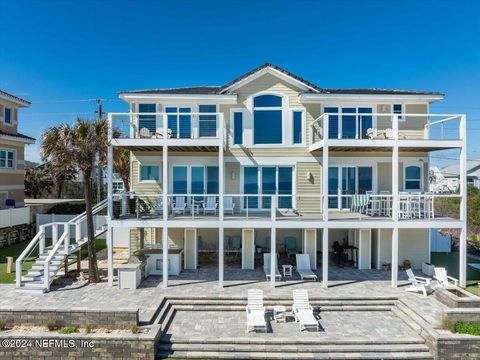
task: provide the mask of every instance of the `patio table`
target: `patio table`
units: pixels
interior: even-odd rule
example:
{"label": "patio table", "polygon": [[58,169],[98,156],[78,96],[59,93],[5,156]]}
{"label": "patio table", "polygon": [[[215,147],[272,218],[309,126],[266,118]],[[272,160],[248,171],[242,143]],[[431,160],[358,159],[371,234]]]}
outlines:
{"label": "patio table", "polygon": [[285,306],[281,305],[275,305],[273,308],[273,317],[276,322],[277,322],[281,321],[286,322],[286,310]]}

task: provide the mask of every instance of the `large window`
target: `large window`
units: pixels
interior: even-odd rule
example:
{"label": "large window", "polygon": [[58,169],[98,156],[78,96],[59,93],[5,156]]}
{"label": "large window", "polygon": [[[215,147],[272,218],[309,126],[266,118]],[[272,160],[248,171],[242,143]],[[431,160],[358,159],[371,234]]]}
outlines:
{"label": "large window", "polygon": [[302,142],[302,112],[300,111],[293,111],[293,144],[301,144]]}
{"label": "large window", "polygon": [[282,99],[280,96],[272,95],[261,95],[253,98],[254,130],[254,144],[282,144],[283,140],[283,132]]}
{"label": "large window", "polygon": [[421,186],[421,168],[418,166],[409,166],[405,168],[405,190],[420,190]]}
{"label": "large window", "polygon": [[[143,128],[147,128],[151,133],[155,133],[156,131],[156,116],[154,115],[140,115],[139,118],[139,130]],[[155,113],[156,111],[156,105],[154,104],[139,104],[139,112],[142,113]]]}
{"label": "large window", "polygon": [[184,165],[179,166],[175,165],[172,170],[172,190],[174,194],[219,194],[219,171],[218,166],[212,166],[194,165],[190,166]]}
{"label": "large window", "polygon": [[157,165],[140,165],[140,181],[159,181],[160,179],[160,167]]}
{"label": "large window", "polygon": [[199,105],[199,113],[211,113],[208,115],[199,115],[199,137],[215,137],[217,133],[217,118],[215,114],[216,112],[216,105]]}
{"label": "large window", "polygon": [[233,143],[236,144],[243,144],[243,113],[241,112],[234,112],[233,117]]}
{"label": "large window", "polygon": [[[263,166],[265,167],[244,167],[243,173],[244,175],[244,194],[278,195],[278,208],[292,208],[293,172],[293,168],[291,167]],[[254,208],[258,208],[267,209],[271,208],[271,197],[267,196],[263,196],[260,202],[258,197],[248,197],[248,203],[246,199],[243,207]]]}
{"label": "large window", "polygon": [[[188,107],[166,107],[165,112],[173,114],[167,116],[168,122],[168,128],[172,130],[172,138],[191,138],[191,128],[192,130],[191,121],[191,109]],[[182,113],[186,113],[186,115],[182,115]]]}
{"label": "large window", "polygon": [[324,113],[334,114],[329,116],[329,128],[328,139],[352,139],[361,138],[359,139],[367,138],[367,130],[373,126],[372,115],[367,115],[372,113],[372,107],[324,107]]}
{"label": "large window", "polygon": [[0,150],[0,168],[14,168],[14,152],[5,150]]}

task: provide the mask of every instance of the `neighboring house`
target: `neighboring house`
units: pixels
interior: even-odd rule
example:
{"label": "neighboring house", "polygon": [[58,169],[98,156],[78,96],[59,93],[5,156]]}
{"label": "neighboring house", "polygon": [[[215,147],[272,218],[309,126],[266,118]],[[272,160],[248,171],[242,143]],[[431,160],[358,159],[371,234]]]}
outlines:
{"label": "neighboring house", "polygon": [[[460,281],[465,285],[466,253],[466,182],[463,174],[460,178],[460,195],[461,200],[462,218],[453,219],[442,216],[433,199],[445,194],[429,194],[429,154],[437,150],[460,149],[460,165],[464,166],[466,159],[465,116],[437,116],[429,113],[429,105],[444,98],[439,92],[375,89],[328,89],[320,87],[272,64],[265,64],[221,86],[209,86],[123,91],[118,96],[129,105],[130,112],[107,114],[111,127],[123,131],[111,138],[108,160],[108,178],[113,179],[113,147],[123,147],[131,152],[131,194],[115,194],[112,181],[108,181],[108,281],[113,284],[113,253],[124,250],[133,255],[139,249],[147,254],[147,274],[163,274],[163,286],[168,286],[168,277],[188,268],[193,278],[204,254],[217,259],[210,273],[218,274],[218,286],[223,288],[225,268],[229,268],[228,274],[250,270],[263,265],[262,253],[278,253],[278,265],[295,263],[295,253],[309,254],[310,268],[317,271],[323,287],[328,287],[329,267],[338,259],[349,261],[356,270],[381,269],[384,262],[392,265],[392,286],[397,286],[398,268],[408,259],[416,270],[430,260],[430,230],[447,226],[460,229]],[[449,120],[457,126],[458,138],[446,140],[436,135],[435,125]],[[130,232],[129,242],[111,235],[121,228]],[[271,256],[271,283],[275,285],[275,256]],[[240,260],[236,268],[224,259],[233,254]]]}
{"label": "neighboring house", "polygon": [[429,174],[429,188],[431,192],[437,193],[456,192],[459,188],[459,177],[452,177],[448,176],[441,171],[437,166],[431,166]]}
{"label": "neighboring house", "polygon": [[[472,160],[467,162],[466,168],[467,174],[467,180],[468,184],[472,185],[480,189],[480,161],[476,160]],[[460,168],[458,164],[453,164],[443,168],[441,171],[443,175],[446,179],[451,179],[451,181],[459,181],[460,176],[459,169]]]}
{"label": "neighboring house", "polygon": [[[31,103],[4,91],[0,90],[0,246],[24,239],[25,232],[17,227],[30,223],[30,216],[28,208],[24,207],[24,186],[25,164],[25,145],[34,143],[35,139],[18,132],[19,116],[19,109],[28,107]],[[9,228],[16,227],[13,231]]]}

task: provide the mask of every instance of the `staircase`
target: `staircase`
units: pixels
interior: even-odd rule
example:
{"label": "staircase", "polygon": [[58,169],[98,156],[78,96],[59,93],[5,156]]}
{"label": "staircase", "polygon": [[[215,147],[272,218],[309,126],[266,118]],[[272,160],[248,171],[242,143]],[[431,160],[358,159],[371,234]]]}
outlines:
{"label": "staircase", "polygon": [[[16,289],[19,291],[26,291],[34,293],[42,293],[50,291],[50,285],[57,275],[58,271],[63,267],[65,261],[69,255],[79,250],[82,246],[88,242],[88,237],[82,233],[82,225],[86,223],[86,211],[67,222],[57,222],[41,225],[38,232],[16,261]],[[94,234],[95,238],[107,231],[106,217],[96,217],[102,221],[94,221]],[[38,254],[39,254],[30,270],[24,275],[22,275],[22,268],[25,260],[31,256],[38,247]],[[107,199],[95,205],[92,210],[93,215],[97,215],[107,207]],[[52,245],[46,246],[46,230],[51,228],[52,241]],[[63,231],[59,237],[60,228]]]}

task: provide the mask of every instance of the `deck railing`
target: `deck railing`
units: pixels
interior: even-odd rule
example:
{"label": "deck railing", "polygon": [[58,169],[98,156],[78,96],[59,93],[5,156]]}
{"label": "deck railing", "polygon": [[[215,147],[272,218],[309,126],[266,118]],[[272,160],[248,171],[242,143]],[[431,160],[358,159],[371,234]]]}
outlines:
{"label": "deck railing", "polygon": [[139,113],[130,112],[128,113],[109,113],[109,125],[112,129],[112,139],[135,139],[139,138],[146,139],[197,139],[220,138],[224,130],[223,113],[213,112],[171,112]]}
{"label": "deck railing", "polygon": [[[404,113],[400,114],[376,113],[324,113],[309,124],[310,130],[310,145],[326,139],[337,140],[352,140],[365,139],[378,140],[385,139],[414,140],[463,140],[465,135],[462,135],[462,129],[465,125],[465,115],[461,114],[408,114]],[[393,129],[399,129],[395,132]]]}

